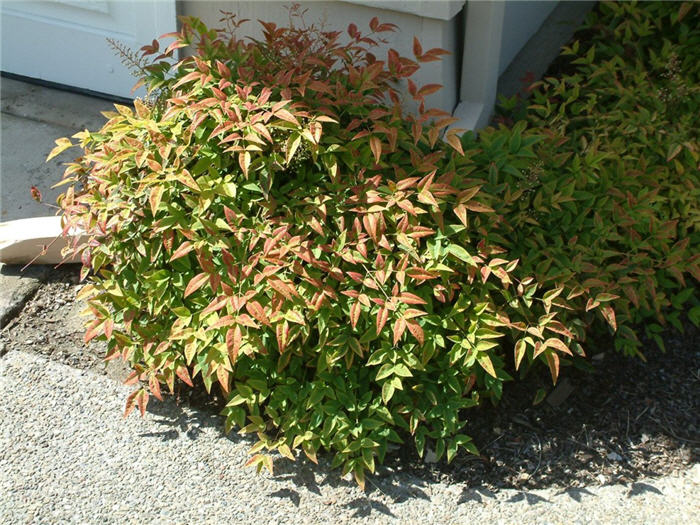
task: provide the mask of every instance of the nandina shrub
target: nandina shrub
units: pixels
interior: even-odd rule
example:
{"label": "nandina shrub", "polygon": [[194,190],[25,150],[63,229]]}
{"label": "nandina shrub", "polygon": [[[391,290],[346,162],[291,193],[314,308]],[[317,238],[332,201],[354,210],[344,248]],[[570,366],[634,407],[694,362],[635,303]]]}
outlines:
{"label": "nandina shrub", "polygon": [[[410,433],[421,455],[427,442],[450,461],[460,447],[475,452],[465,428],[465,409],[485,398],[499,399],[513,347],[516,363],[544,360],[556,380],[561,357],[581,352],[579,327],[566,328],[557,316],[569,307],[559,288],[546,289],[522,272],[515,278],[518,261],[487,240],[493,201],[472,173],[455,130],[439,136],[454,119],[422,103],[439,85],[415,86],[410,78],[422,62],[438,59],[443,50],[425,50],[414,40],[414,61],[390,49],[384,61],[371,53],[382,33],[394,27],[372,20],[368,37],[351,23],[348,43],[341,43],[341,34],[265,24],[263,41],[239,41],[233,32],[208,30],[198,19],[188,19],[165,52],[148,62],[160,49],[157,41],[144,49],[144,58],[135,61],[153,95],[148,101],[136,100],[134,110],[118,105],[101,131],[77,133],[84,154],[66,169],[65,182],[71,185],[60,200],[65,228],[83,228],[90,240],[71,249],[80,254],[89,283],[83,290],[91,315],[85,339],[107,339],[109,359],[122,357],[134,368],[130,383],[145,382],[127,400],[126,414],[137,404],[143,413],[150,395],[161,398],[161,384],[174,391],[177,378],[191,386],[193,376],[200,376],[207,390],[216,387],[227,397],[226,426],[259,436],[249,463],[272,470],[271,450],[293,459],[300,448],[313,461],[321,448],[335,453],[333,464],[353,473],[359,484],[384,456],[388,445]],[[537,137],[521,138],[512,154],[522,163],[530,162]],[[420,105],[416,116],[402,113],[398,88],[403,84]],[[173,50],[187,46],[191,55],[173,64]],[[53,154],[72,145],[62,138]]]}
{"label": "nandina shrub", "polygon": [[570,73],[534,84],[527,119],[529,125],[546,133],[547,138],[536,146],[537,161],[522,169],[508,161],[508,148],[513,146],[511,129],[483,133],[480,138],[481,153],[461,162],[494,165],[484,189],[503,198],[495,200],[495,211],[507,219],[498,223],[499,243],[543,284],[564,283],[566,297],[582,289],[592,295],[590,306],[605,299],[608,303],[598,310],[616,332],[615,345],[627,354],[643,355],[645,350],[632,327],[644,321],[643,330],[663,349],[662,331],[667,323],[682,331],[682,317],[685,312],[694,323],[700,323],[697,282],[700,277],[700,206],[697,135],[700,124],[700,9],[696,4],[654,3],[601,3],[585,25],[587,40],[564,49],[563,56],[570,60]]}

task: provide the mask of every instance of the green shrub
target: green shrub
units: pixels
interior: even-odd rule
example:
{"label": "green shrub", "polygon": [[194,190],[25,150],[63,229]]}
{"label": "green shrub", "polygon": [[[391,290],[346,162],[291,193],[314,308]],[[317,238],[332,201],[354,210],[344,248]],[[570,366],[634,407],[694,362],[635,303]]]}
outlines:
{"label": "green shrub", "polygon": [[[187,19],[174,42],[160,56],[156,40],[134,64],[143,74],[153,98],[136,102],[134,110],[119,105],[101,130],[76,134],[85,153],[65,170],[69,190],[60,198],[66,230],[76,226],[88,232],[89,242],[74,246],[92,283],[83,288],[92,318],[85,337],[108,340],[108,358],[123,357],[134,369],[130,382],[147,382],[127,399],[127,415],[137,404],[143,413],[151,393],[161,399],[161,384],[174,391],[177,378],[191,386],[194,376],[226,395],[226,427],[258,435],[249,464],[272,469],[271,450],[293,459],[300,448],[313,461],[319,449],[334,452],[333,465],[353,473],[359,484],[385,455],[388,445],[411,435],[421,455],[427,442],[450,461],[460,447],[477,452],[465,430],[469,408],[486,398],[497,402],[511,370],[545,362],[555,382],[561,367],[584,353],[581,343],[595,314],[626,330],[637,315],[624,300],[627,286],[637,295],[642,317],[651,291],[644,291],[649,277],[660,287],[653,295],[681,303],[689,298],[669,295],[698,262],[676,260],[698,246],[687,222],[671,231],[664,213],[690,192],[662,200],[641,185],[657,171],[622,184],[620,162],[643,162],[616,158],[600,138],[586,139],[591,146],[571,151],[555,122],[550,130],[518,125],[457,137],[455,129],[439,136],[454,120],[422,102],[440,86],[415,86],[410,78],[421,62],[438,59],[444,51],[414,45],[415,61],[390,50],[385,61],[371,54],[382,34],[394,26],[373,20],[366,36],[351,23],[347,45],[338,33],[265,24],[262,41],[241,41],[234,36],[236,21],[229,17],[230,31],[211,31],[196,19]],[[403,114],[399,104],[401,83],[420,105],[418,115]],[[173,64],[173,50],[187,46],[192,55]],[[696,203],[687,201],[677,217],[684,222]],[[644,251],[650,261],[639,261],[621,250]],[[642,229],[655,235],[642,246],[635,245]],[[71,146],[61,138],[53,154]],[[674,277],[670,285],[656,274]]]}
{"label": "green shrub", "polygon": [[[481,214],[490,212],[476,186],[456,166],[462,147],[454,130],[439,142],[439,134],[454,119],[423,107],[423,98],[440,86],[415,87],[409,78],[422,62],[437,59],[444,51],[414,45],[415,62],[390,51],[385,62],[369,53],[378,35],[394,27],[373,20],[369,37],[349,26],[350,44],[339,44],[339,34],[266,25],[264,41],[245,43],[190,18],[167,51],[149,65],[139,64],[157,98],[149,104],[136,100],[134,111],[120,105],[100,131],[77,134],[85,155],[67,169],[66,181],[74,184],[61,200],[66,226],[82,227],[92,240],[77,248],[93,283],[84,289],[93,316],[85,340],[98,336],[109,341],[108,359],[121,356],[133,366],[132,382],[147,381],[127,401],[127,413],[137,403],[143,412],[150,394],[160,397],[161,383],[173,390],[176,376],[189,385],[198,374],[209,391],[216,383],[227,397],[226,426],[258,434],[251,463],[271,469],[271,458],[258,452],[274,449],[291,458],[300,447],[313,460],[319,448],[335,452],[334,464],[353,472],[359,483],[384,455],[389,441],[401,442],[397,429],[409,430],[422,454],[427,439],[434,440],[437,454],[452,459],[458,447],[476,451],[463,429],[465,421],[462,409],[476,404],[483,395],[499,397],[506,375],[496,342],[510,323],[488,298],[491,291],[510,286],[508,274],[518,263],[494,256],[502,251],[480,242]],[[402,114],[395,85],[403,81],[420,105],[418,116]],[[167,61],[173,49],[191,45],[194,55],[173,65]],[[144,52],[157,53],[157,41]],[[55,152],[70,145],[64,139]]]}
{"label": "green shrub", "polygon": [[641,354],[641,345],[631,326],[644,321],[646,334],[664,348],[660,333],[667,322],[682,331],[681,315],[685,310],[696,324],[700,319],[695,283],[700,277],[698,248],[700,239],[700,209],[698,131],[700,124],[700,7],[687,3],[603,3],[592,14],[583,30],[588,40],[564,49],[563,55],[570,58],[571,73],[536,83],[527,114],[528,125],[546,132],[548,139],[537,148],[538,162],[523,171],[507,167],[506,154],[499,145],[508,141],[509,132],[501,131],[481,138],[485,155],[471,160],[476,163],[492,162],[501,169],[488,180],[487,191],[504,197],[494,208],[508,220],[501,222],[504,247],[515,257],[527,262],[541,284],[566,283],[566,294],[585,289],[598,301],[603,293],[612,307],[598,310],[617,329],[615,345],[629,354]]}

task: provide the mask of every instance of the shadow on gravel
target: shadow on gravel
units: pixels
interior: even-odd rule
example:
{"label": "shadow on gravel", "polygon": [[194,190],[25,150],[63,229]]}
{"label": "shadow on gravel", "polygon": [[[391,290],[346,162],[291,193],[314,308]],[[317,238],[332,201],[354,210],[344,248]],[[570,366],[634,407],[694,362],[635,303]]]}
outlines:
{"label": "shadow on gravel", "polygon": [[395,518],[397,517],[391,512],[388,506],[380,502],[372,500],[368,498],[358,498],[344,505],[345,508],[356,509],[352,516],[354,518],[365,518],[371,515],[373,511],[375,511],[383,515]]}
{"label": "shadow on gravel", "polygon": [[581,502],[585,496],[595,496],[595,494],[588,490],[584,488],[571,487],[561,491],[557,492],[556,495],[565,494],[569,496],[572,499],[577,502]]}
{"label": "shadow on gravel", "polygon": [[640,482],[635,482],[637,483],[633,483],[627,495],[627,498],[651,492],[659,495],[663,495],[662,491],[655,487],[649,484]]}

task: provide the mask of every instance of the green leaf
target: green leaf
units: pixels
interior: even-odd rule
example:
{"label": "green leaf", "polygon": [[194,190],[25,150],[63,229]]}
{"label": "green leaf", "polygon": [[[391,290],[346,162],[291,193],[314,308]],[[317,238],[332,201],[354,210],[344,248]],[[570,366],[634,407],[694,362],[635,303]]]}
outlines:
{"label": "green leaf", "polygon": [[454,244],[450,244],[447,248],[448,252],[469,265],[474,267],[478,267],[472,256],[462,247],[458,245]]}
{"label": "green leaf", "polygon": [[390,401],[394,394],[395,389],[391,382],[385,382],[382,386],[382,400],[386,405]]}

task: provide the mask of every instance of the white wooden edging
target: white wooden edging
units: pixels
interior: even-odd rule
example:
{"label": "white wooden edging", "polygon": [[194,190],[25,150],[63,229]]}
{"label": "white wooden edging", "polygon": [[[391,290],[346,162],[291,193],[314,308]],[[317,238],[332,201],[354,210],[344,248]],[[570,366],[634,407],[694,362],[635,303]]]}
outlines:
{"label": "white wooden edging", "polygon": [[[9,264],[21,264],[25,265],[31,262],[35,264],[57,264],[65,260],[61,255],[61,250],[69,244],[76,235],[82,235],[77,232],[72,234],[68,239],[62,237],[61,216],[50,216],[8,221],[0,223],[0,263]],[[75,260],[64,262],[80,262]],[[42,255],[43,249],[47,250]],[[80,243],[86,239],[80,239]]]}

